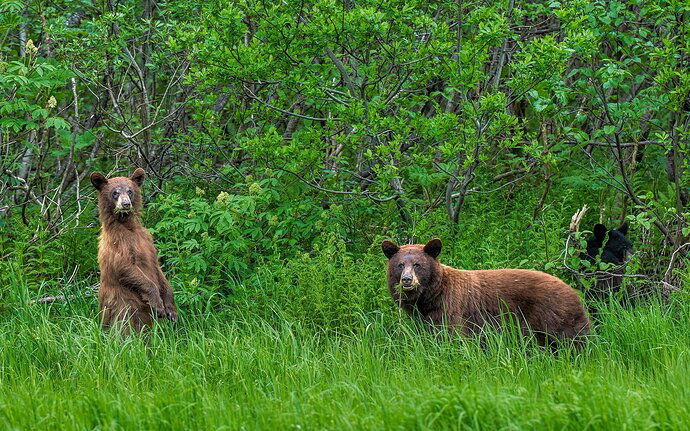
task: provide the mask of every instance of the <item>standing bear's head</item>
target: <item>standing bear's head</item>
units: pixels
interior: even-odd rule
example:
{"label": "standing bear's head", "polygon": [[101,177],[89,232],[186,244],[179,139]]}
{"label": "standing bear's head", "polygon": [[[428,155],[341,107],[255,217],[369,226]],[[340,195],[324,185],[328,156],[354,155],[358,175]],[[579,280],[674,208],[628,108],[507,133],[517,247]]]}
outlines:
{"label": "standing bear's head", "polygon": [[90,178],[93,185],[98,191],[99,212],[102,220],[112,220],[123,223],[132,217],[140,214],[142,209],[141,188],[145,178],[145,171],[141,168],[137,168],[130,177],[116,177],[108,179],[100,172],[94,172]]}
{"label": "standing bear's head", "polygon": [[382,242],[382,249],[384,254],[388,259],[387,282],[389,289],[402,295],[406,299],[413,299],[424,294],[425,290],[434,285],[441,275],[441,265],[437,259],[442,249],[441,240],[436,238],[425,245],[409,245],[399,246],[388,240]]}

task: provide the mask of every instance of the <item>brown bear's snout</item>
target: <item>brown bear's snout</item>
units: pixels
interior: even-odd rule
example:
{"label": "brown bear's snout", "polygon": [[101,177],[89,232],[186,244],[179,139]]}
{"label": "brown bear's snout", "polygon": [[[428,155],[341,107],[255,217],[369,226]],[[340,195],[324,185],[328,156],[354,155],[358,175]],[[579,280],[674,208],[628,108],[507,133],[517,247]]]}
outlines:
{"label": "brown bear's snout", "polygon": [[413,268],[407,266],[401,274],[400,282],[402,286],[403,290],[411,290],[416,288],[419,284],[418,280],[414,272]]}

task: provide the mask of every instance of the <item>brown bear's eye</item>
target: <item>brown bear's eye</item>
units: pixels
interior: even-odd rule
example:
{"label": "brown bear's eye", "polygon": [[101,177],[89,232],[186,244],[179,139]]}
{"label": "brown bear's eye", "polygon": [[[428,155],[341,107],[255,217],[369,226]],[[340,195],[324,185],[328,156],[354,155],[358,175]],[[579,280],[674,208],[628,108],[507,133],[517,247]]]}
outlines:
{"label": "brown bear's eye", "polygon": [[113,198],[117,198],[119,196],[119,192],[115,191],[112,194]]}
{"label": "brown bear's eye", "polygon": [[412,266],[416,269],[417,269],[421,267],[422,266],[418,263],[416,263]]}
{"label": "brown bear's eye", "polygon": [[404,266],[404,264],[402,263],[400,263],[397,265],[398,269],[402,269]]}
{"label": "brown bear's eye", "polygon": [[128,190],[128,192],[127,192],[130,197],[132,196],[132,190]]}

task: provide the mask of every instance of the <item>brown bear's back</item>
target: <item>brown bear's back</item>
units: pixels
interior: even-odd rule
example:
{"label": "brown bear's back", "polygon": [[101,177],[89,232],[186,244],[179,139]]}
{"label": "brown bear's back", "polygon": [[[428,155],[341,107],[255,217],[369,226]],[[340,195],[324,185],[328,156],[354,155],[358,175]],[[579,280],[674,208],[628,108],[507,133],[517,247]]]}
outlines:
{"label": "brown bear's back", "polygon": [[558,278],[543,272],[519,269],[483,270],[458,270],[441,264],[442,270],[442,285],[445,316],[451,325],[464,325],[466,331],[480,328],[488,323],[497,323],[503,313],[508,310],[514,315],[525,331],[530,330],[538,334],[551,334],[561,338],[574,338],[588,333],[589,322],[579,297],[574,289]]}

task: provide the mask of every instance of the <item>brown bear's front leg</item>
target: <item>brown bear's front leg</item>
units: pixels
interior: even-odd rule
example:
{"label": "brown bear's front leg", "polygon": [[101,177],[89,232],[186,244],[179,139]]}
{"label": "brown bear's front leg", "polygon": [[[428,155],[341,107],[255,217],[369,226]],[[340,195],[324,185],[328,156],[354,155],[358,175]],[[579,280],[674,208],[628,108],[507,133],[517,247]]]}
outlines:
{"label": "brown bear's front leg", "polygon": [[160,268],[158,270],[158,274],[160,293],[164,306],[166,314],[169,320],[173,322],[177,322],[178,318],[176,307],[171,287],[167,279]]}
{"label": "brown bear's front leg", "polygon": [[166,312],[157,283],[149,278],[139,267],[123,271],[122,270],[120,277],[122,284],[137,292],[145,303],[149,305],[156,314],[157,317],[162,318],[166,316]]}

